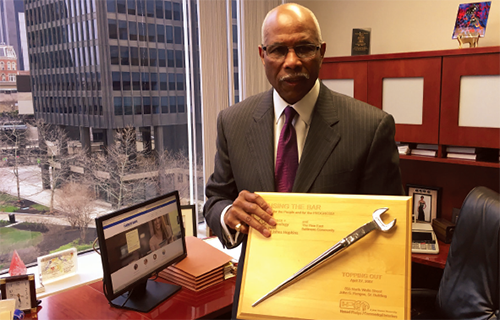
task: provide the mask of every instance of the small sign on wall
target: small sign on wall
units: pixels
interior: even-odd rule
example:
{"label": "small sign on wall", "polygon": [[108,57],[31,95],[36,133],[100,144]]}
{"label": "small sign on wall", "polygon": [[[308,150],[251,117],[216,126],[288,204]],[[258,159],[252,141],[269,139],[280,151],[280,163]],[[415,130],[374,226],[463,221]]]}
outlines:
{"label": "small sign on wall", "polygon": [[353,29],[352,38],[352,48],[351,55],[353,56],[362,55],[366,55],[370,54],[370,38],[371,28],[365,28],[361,29],[359,28],[357,29]]}

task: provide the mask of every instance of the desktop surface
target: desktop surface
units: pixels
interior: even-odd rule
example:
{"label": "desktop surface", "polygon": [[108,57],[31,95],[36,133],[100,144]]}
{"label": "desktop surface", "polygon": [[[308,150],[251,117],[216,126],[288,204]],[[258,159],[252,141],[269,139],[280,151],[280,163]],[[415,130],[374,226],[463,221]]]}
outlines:
{"label": "desktop surface", "polygon": [[[54,295],[43,298],[38,313],[38,319],[134,319],[185,319],[216,318],[222,315],[230,314],[232,305],[235,285],[234,277],[198,292],[183,288],[149,312],[143,313],[110,306],[104,295],[101,281],[79,287]],[[169,283],[159,277],[156,281]]]}

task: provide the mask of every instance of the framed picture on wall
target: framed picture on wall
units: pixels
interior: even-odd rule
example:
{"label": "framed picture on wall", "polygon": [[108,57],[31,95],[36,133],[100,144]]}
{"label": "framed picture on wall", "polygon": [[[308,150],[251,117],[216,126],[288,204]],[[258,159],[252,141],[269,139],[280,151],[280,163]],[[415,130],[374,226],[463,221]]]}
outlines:
{"label": "framed picture on wall", "polygon": [[440,212],[441,194],[441,188],[437,187],[421,186],[419,185],[407,184],[407,195],[413,197],[412,209],[413,217],[413,222],[424,223],[431,223],[433,219],[437,218]]}

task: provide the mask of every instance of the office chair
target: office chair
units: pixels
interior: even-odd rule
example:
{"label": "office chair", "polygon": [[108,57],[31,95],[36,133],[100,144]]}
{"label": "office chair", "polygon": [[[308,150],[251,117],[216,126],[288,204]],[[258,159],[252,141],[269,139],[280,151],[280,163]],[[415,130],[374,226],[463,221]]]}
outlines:
{"label": "office chair", "polygon": [[475,187],[467,196],[460,211],[458,221],[455,229],[442,279],[437,294],[436,305],[441,317],[456,319],[500,319],[499,311],[500,303],[500,194],[485,187]]}

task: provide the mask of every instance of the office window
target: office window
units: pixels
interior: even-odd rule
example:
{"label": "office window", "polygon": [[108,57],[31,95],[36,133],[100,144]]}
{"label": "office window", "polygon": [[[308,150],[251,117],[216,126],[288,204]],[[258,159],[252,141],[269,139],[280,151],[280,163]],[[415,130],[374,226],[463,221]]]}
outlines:
{"label": "office window", "polygon": [[166,1],[164,2],[165,14],[165,19],[172,19],[172,6],[171,1]]}
{"label": "office window", "polygon": [[177,90],[182,91],[184,90],[184,75],[182,74],[178,74],[176,75],[177,81]]}
{"label": "office window", "polygon": [[159,97],[152,97],[152,106],[153,114],[159,114],[160,112],[159,101]]}
{"label": "office window", "polygon": [[154,17],[155,15],[155,0],[145,0],[146,2],[147,12],[147,16],[150,17]]}
{"label": "office window", "polygon": [[120,47],[120,51],[121,65],[127,66],[130,64],[129,53],[129,47]]}
{"label": "office window", "polygon": [[136,13],[136,1],[134,0],[127,0],[127,6],[128,14],[133,15],[137,14]]}
{"label": "office window", "polygon": [[183,66],[183,52],[179,50],[175,50],[175,66],[178,68],[182,68]]}
{"label": "office window", "polygon": [[158,74],[156,73],[152,73],[150,74],[151,82],[151,90],[157,91],[158,89]]}
{"label": "office window", "polygon": [[[116,12],[116,0],[107,0],[107,12],[114,13]],[[78,9],[79,5],[77,2],[77,7]],[[77,15],[79,15],[78,12]],[[73,2],[72,3],[73,5]]]}
{"label": "office window", "polygon": [[143,97],[143,106],[144,114],[151,114],[151,98],[149,97]]}
{"label": "office window", "polygon": [[113,98],[114,102],[114,114],[115,116],[122,115],[123,113],[122,98],[120,97],[115,97]]}
{"label": "office window", "polygon": [[170,97],[165,96],[161,97],[161,112],[165,114],[168,113],[169,113],[169,98]]}
{"label": "office window", "polygon": [[149,73],[145,72],[142,72],[141,76],[141,80],[142,90],[144,91],[148,91],[150,90]]}
{"label": "office window", "polygon": [[168,76],[169,88],[167,88],[171,91],[175,91],[176,80],[175,79],[175,74],[171,73],[169,73]]}
{"label": "office window", "polygon": [[156,18],[161,19],[163,19],[164,14],[163,7],[163,0],[155,0]]}
{"label": "office window", "polygon": [[137,0],[136,5],[137,3],[137,15],[141,16],[145,16],[145,1],[147,0]]}
{"label": "office window", "polygon": [[162,25],[158,24],[157,27],[157,42],[160,43],[164,43],[165,41],[165,27]]}
{"label": "office window", "polygon": [[[155,24],[148,24],[148,38],[149,42],[155,42],[156,40],[156,28]],[[152,0],[148,0],[150,1]]]}
{"label": "office window", "polygon": [[134,21],[129,21],[129,38],[134,41],[138,39],[137,27],[137,23]]}
{"label": "office window", "polygon": [[138,23],[139,35],[139,41],[147,41],[146,30],[146,24],[144,23]]}
{"label": "office window", "polygon": [[148,56],[147,48],[140,48],[140,54],[141,66],[148,66],[149,57]]}
{"label": "office window", "polygon": [[130,91],[131,89],[131,82],[130,73],[128,72],[122,72],[122,86],[124,91]]}
{"label": "office window", "polygon": [[132,78],[133,90],[136,91],[140,91],[141,86],[140,81],[140,73],[138,72],[133,72],[132,74]]}
{"label": "office window", "polygon": [[152,66],[156,66],[157,64],[157,50],[153,48],[149,48],[149,65]]}
{"label": "office window", "polygon": [[176,105],[176,98],[175,96],[171,96],[170,95],[169,100],[170,113],[175,113],[177,112]]}
{"label": "office window", "polygon": [[128,35],[127,32],[127,21],[124,21],[120,20],[119,23],[119,38],[122,40],[127,40]]}
{"label": "office window", "polygon": [[121,90],[121,86],[120,73],[118,72],[112,72],[112,82],[113,90],[115,91],[119,91]]}
{"label": "office window", "polygon": [[171,68],[175,67],[174,56],[174,51],[172,50],[167,50],[167,66],[169,67],[173,67]]}
{"label": "office window", "polygon": [[183,28],[175,26],[177,27],[174,27],[174,36],[175,44],[181,44],[183,43],[182,34],[182,29]]}
{"label": "office window", "polygon": [[173,5],[173,14],[174,20],[181,20],[181,8],[180,3],[174,2]]}
{"label": "office window", "polygon": [[127,115],[131,115],[133,114],[132,103],[132,98],[130,97],[124,97],[124,114]]}
{"label": "office window", "polygon": [[142,114],[142,108],[141,101],[141,97],[135,97],[133,98],[134,108],[134,114],[138,115]]}
{"label": "office window", "polygon": [[[103,108],[109,99],[112,111],[108,110],[115,117],[119,126],[123,123],[135,125],[132,115],[155,115],[160,113],[179,112],[179,117],[168,117],[169,122],[165,124],[165,119],[161,119],[161,126],[170,125],[176,137],[174,144],[168,132],[164,132],[166,138],[164,148],[172,154],[192,152],[188,148],[188,124],[199,133],[203,132],[202,117],[198,114],[188,115],[185,95],[179,98],[174,95],[190,94],[194,101],[200,101],[200,92],[188,92],[187,83],[194,83],[196,88],[200,82],[197,69],[200,62],[183,60],[199,56],[197,6],[196,2],[185,8],[193,12],[184,12],[181,1],[159,0],[64,0],[47,0],[41,1],[25,0],[27,10],[26,17],[31,55],[34,98],[34,107],[40,112],[68,114],[66,117],[52,117],[57,121],[70,123],[76,127],[93,125],[94,122],[86,124],[87,118],[75,116],[81,114],[103,116]],[[203,165],[200,154],[194,154],[198,162],[193,161],[193,167],[180,168],[183,181],[181,196],[184,202],[192,196],[191,203],[203,202],[203,177],[193,177],[192,181],[201,181],[200,186],[190,185],[185,173],[198,172]],[[99,62],[101,53],[107,54],[111,65],[104,78],[107,83],[101,88],[101,75],[96,71],[102,69]],[[104,19],[104,31],[97,29],[97,20],[90,13],[101,7],[105,11],[99,16]],[[184,32],[191,32],[192,48],[182,47]],[[112,95],[103,102],[98,88],[111,90]],[[186,21],[188,28],[181,28],[181,21],[192,17],[194,22]],[[188,62],[195,67],[187,74],[184,69]],[[168,79],[166,67],[167,63],[174,78]],[[201,146],[201,142],[192,140],[189,146]],[[107,35],[110,41],[98,38],[99,34]],[[106,44],[106,48],[96,48],[97,43]],[[68,91],[62,98],[63,92],[41,91],[46,90]],[[67,72],[61,75],[52,75],[58,71]],[[101,117],[98,124],[107,126]],[[79,89],[92,90],[91,92],[78,92]],[[198,105],[192,109],[200,110],[202,106]],[[66,17],[65,21],[51,22]],[[173,19],[177,28],[175,32],[172,23]],[[70,24],[61,28],[61,22]],[[160,122],[160,117],[150,117]],[[196,50],[185,54],[184,50]],[[49,68],[61,68],[56,70],[46,70]],[[49,22],[40,26],[41,21]],[[8,72],[3,77],[9,78]],[[35,18],[38,23],[33,26]],[[155,46],[154,41],[161,44]],[[168,91],[170,85],[173,91]]]}
{"label": "office window", "polygon": [[171,26],[166,26],[166,39],[167,43],[173,43],[173,27]]}
{"label": "office window", "polygon": [[167,74],[165,73],[160,73],[160,90],[167,90]]}
{"label": "office window", "polygon": [[109,19],[108,21],[109,37],[111,39],[117,39],[118,37],[117,24],[116,20]]}
{"label": "office window", "polygon": [[166,67],[166,54],[165,49],[158,49],[158,63],[159,67]]}
{"label": "office window", "polygon": [[110,46],[110,56],[111,64],[114,65],[118,65],[119,63],[119,58],[118,47],[116,46]]}
{"label": "office window", "polygon": [[122,13],[125,14],[126,12],[126,0],[117,0],[117,11],[118,13]]}
{"label": "office window", "polygon": [[130,47],[131,65],[134,66],[139,66],[139,49],[136,47]]}
{"label": "office window", "polygon": [[185,113],[185,107],[184,100],[185,100],[184,96],[178,96],[177,99],[177,112],[180,113]]}

